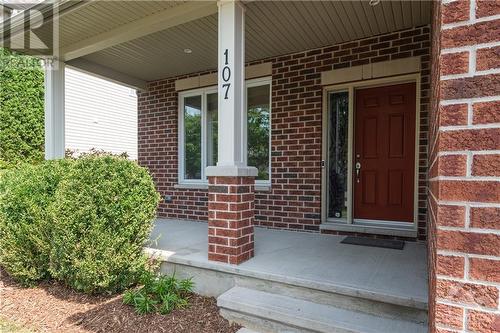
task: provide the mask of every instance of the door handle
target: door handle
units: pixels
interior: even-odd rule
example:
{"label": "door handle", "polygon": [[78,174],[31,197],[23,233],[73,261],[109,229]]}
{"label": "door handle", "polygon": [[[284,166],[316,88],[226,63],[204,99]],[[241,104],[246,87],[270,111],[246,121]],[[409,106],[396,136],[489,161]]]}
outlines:
{"label": "door handle", "polygon": [[360,182],[359,173],[360,175],[361,164],[362,163],[358,162],[355,164],[356,176],[356,182],[358,183]]}

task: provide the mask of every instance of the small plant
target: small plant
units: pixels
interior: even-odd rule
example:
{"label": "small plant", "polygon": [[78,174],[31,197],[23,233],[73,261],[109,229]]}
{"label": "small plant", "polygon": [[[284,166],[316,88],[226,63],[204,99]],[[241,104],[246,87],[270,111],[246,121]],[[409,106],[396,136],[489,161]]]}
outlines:
{"label": "small plant", "polygon": [[134,307],[138,314],[145,314],[155,312],[165,315],[177,308],[183,308],[187,306],[189,294],[193,292],[194,284],[191,278],[179,280],[174,275],[170,276],[159,276],[149,271],[144,273],[141,279],[142,287],[126,291],[123,296],[123,303]]}

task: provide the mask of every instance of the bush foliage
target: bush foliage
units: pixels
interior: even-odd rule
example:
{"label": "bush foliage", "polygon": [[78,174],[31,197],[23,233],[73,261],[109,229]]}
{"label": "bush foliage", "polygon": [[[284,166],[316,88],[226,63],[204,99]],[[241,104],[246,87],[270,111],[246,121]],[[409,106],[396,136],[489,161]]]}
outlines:
{"label": "bush foliage", "polygon": [[75,161],[71,169],[56,191],[54,203],[49,207],[49,214],[54,222],[50,263],[50,271],[53,277],[70,285],[75,289],[89,293],[114,292],[125,289],[137,280],[143,270],[146,258],[143,252],[143,247],[149,236],[159,198],[151,178],[147,171],[134,163],[122,158],[107,156],[102,157],[85,157]]}
{"label": "bush foliage", "polygon": [[86,156],[80,159],[45,162],[37,166],[24,166],[8,171],[0,180],[0,264],[15,278],[27,284],[50,276],[78,290],[90,293],[116,292],[124,289],[137,282],[144,270],[146,258],[142,250],[148,238],[159,199],[148,171],[131,161],[114,156]]}
{"label": "bush foliage", "polygon": [[33,57],[14,55],[6,49],[0,48],[0,169],[9,168],[23,162],[33,163],[43,161],[44,132],[44,74],[39,60]]}
{"label": "bush foliage", "polygon": [[7,171],[0,179],[0,264],[15,278],[24,284],[29,284],[48,276],[48,269],[50,246],[51,223],[46,208],[52,204],[55,192],[63,176],[69,168],[71,161],[50,161],[36,166],[24,165],[14,170]]}

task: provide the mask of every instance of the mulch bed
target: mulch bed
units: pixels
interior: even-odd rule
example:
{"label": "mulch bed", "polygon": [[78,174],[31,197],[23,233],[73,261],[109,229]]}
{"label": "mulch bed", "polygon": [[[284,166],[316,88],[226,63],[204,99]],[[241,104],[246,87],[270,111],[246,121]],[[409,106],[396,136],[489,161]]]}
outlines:
{"label": "mulch bed", "polygon": [[190,306],[185,309],[179,309],[166,316],[157,314],[139,315],[135,313],[133,308],[122,303],[122,296],[90,296],[75,292],[55,282],[44,282],[33,288],[24,288],[15,283],[5,272],[0,269],[0,317],[35,332],[133,332],[234,333],[241,327],[233,325],[219,315],[219,311],[214,298],[204,297],[193,294],[190,299]]}

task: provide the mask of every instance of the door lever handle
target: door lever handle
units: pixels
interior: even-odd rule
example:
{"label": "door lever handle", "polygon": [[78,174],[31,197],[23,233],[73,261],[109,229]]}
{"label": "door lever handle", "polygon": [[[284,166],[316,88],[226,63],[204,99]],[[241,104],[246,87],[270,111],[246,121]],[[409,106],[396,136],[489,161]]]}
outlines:
{"label": "door lever handle", "polygon": [[356,182],[358,183],[360,182],[359,173],[360,175],[361,164],[362,163],[358,162],[355,164],[356,176]]}

